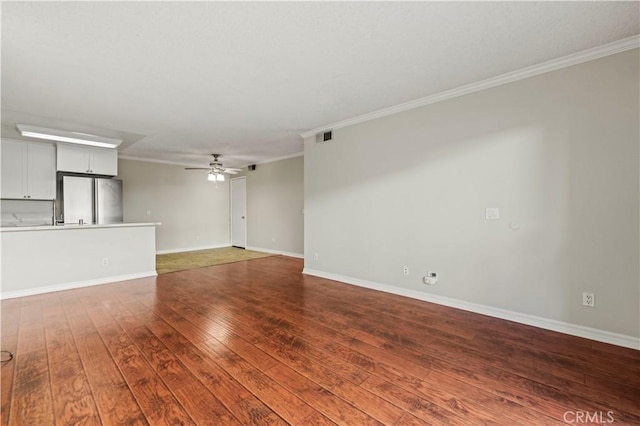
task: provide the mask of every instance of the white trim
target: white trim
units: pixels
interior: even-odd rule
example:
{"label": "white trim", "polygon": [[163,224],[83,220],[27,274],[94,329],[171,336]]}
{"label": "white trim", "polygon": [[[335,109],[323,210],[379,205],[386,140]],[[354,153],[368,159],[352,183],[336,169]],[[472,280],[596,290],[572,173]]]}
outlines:
{"label": "white trim", "polygon": [[[150,158],[146,157],[139,157],[127,155],[120,155],[119,153],[118,158],[119,159],[144,162],[161,164],[185,167],[197,167],[199,166],[192,163],[186,163],[167,160],[163,160]],[[248,165],[253,164],[259,165],[288,159],[297,157],[304,156],[304,152],[298,152],[286,155],[267,159],[249,163],[235,167],[242,169],[248,167]],[[20,142],[26,142],[24,141],[14,140]],[[2,139],[5,140],[10,140],[8,139]]]}
{"label": "white trim", "polygon": [[143,272],[132,274],[128,274],[108,277],[90,280],[75,282],[67,284],[61,284],[45,286],[35,288],[5,292],[0,293],[0,300],[36,295],[45,293],[61,291],[79,288],[124,281],[157,276],[157,272],[154,270],[152,271]]}
{"label": "white trim", "polygon": [[559,321],[474,303],[446,297],[369,281],[307,268],[303,268],[303,274],[315,276],[371,289],[403,296],[490,316],[553,331],[634,349],[640,350],[640,338]]}
{"label": "white trim", "polygon": [[394,106],[330,124],[300,133],[301,138],[307,138],[328,130],[334,130],[398,113],[483,90],[539,75],[622,52],[640,47],[640,36],[634,36],[624,39],[535,65],[449,90]]}
{"label": "white trim", "polygon": [[118,155],[118,159],[130,160],[135,161],[154,163],[169,165],[185,167],[197,167],[199,166],[192,163],[184,163],[165,160],[154,159],[145,157],[139,157],[124,155]]}
{"label": "white trim", "polygon": [[262,160],[251,164],[261,165],[284,160],[299,157],[304,156],[304,152],[298,152],[296,153],[282,156],[268,159],[266,160]]}
{"label": "white trim", "polygon": [[161,250],[156,250],[156,255],[176,253],[196,251],[203,250],[221,248],[230,247],[230,244],[224,244],[220,245],[212,245],[192,247],[187,247],[171,249]]}
{"label": "white trim", "polygon": [[302,259],[304,259],[304,254],[297,253],[271,249],[261,248],[259,247],[247,246],[246,249],[249,250],[257,251],[266,253],[277,254],[285,256],[297,258]]}

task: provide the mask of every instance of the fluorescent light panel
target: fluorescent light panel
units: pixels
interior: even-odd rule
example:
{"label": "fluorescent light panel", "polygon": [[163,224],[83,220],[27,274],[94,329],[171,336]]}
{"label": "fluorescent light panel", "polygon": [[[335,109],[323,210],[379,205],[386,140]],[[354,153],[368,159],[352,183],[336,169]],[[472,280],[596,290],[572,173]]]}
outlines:
{"label": "fluorescent light panel", "polygon": [[59,130],[21,124],[15,124],[22,136],[56,141],[77,144],[108,148],[115,148],[124,140],[82,133]]}

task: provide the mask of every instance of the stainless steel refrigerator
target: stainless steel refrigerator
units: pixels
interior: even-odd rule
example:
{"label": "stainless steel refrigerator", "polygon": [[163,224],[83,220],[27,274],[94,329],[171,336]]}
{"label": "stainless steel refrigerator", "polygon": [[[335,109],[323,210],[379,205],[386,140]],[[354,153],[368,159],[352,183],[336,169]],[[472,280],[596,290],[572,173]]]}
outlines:
{"label": "stainless steel refrigerator", "polygon": [[57,221],[66,224],[110,224],[123,222],[122,180],[107,178],[95,178],[88,176],[80,176],[60,175],[58,179],[57,214]]}

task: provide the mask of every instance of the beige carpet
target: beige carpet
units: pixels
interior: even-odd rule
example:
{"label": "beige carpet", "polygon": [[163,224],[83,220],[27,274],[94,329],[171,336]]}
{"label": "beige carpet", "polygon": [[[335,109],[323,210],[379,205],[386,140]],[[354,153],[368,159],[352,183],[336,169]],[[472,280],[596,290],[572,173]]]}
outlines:
{"label": "beige carpet", "polygon": [[209,266],[274,256],[274,254],[260,252],[231,247],[166,254],[156,255],[156,269],[158,274],[166,273]]}

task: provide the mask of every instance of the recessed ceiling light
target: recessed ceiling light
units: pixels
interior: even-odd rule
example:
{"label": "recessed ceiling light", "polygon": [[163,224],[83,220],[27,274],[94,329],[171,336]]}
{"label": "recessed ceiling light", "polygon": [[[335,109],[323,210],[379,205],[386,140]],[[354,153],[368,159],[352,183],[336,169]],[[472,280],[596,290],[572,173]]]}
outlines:
{"label": "recessed ceiling light", "polygon": [[19,130],[22,136],[56,141],[77,144],[108,148],[115,148],[124,141],[122,139],[118,139],[82,133],[59,130],[21,124],[16,124],[17,129]]}

